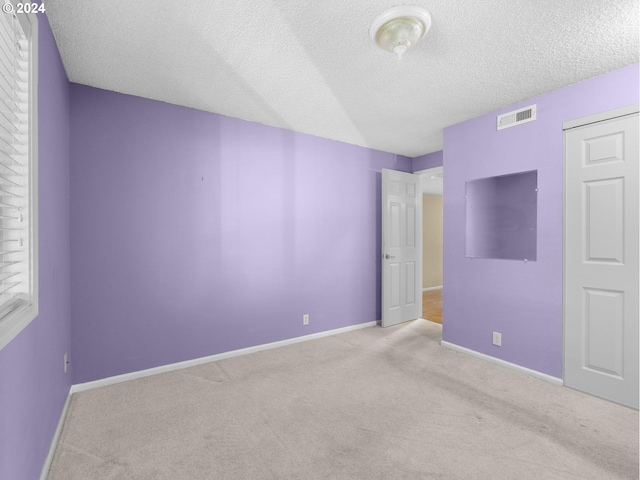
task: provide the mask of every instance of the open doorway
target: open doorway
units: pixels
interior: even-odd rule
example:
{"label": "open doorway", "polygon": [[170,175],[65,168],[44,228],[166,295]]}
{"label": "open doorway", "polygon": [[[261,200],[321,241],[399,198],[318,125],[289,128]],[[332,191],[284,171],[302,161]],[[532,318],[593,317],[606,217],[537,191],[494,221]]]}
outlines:
{"label": "open doorway", "polygon": [[442,302],[443,238],[443,166],[415,172],[421,176],[421,180],[423,199],[423,243],[422,318],[442,325]]}

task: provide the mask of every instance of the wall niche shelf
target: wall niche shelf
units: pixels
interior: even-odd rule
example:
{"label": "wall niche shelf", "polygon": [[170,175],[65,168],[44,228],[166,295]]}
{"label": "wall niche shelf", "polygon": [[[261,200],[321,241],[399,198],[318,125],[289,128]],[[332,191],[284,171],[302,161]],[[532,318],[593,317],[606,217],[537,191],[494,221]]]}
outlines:
{"label": "wall niche shelf", "polygon": [[537,171],[535,170],[466,181],[466,204],[465,256],[471,258],[503,259],[527,261],[535,261],[537,256]]}

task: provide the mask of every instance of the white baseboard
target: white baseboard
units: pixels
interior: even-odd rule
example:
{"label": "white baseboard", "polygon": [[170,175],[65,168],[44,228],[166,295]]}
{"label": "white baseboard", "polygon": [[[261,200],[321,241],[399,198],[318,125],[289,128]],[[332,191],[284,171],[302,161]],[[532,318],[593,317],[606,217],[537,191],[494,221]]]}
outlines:
{"label": "white baseboard", "polygon": [[441,341],[441,346],[464,353],[474,356],[511,369],[516,370],[529,375],[546,381],[556,385],[563,386],[563,380],[559,378],[540,372],[503,360],[454,344],[445,341]]}
{"label": "white baseboard", "polygon": [[67,415],[72,393],[70,389],[66,399],[55,431],[51,442],[49,450],[41,471],[40,480],[47,480],[48,475],[53,459]]}
{"label": "white baseboard", "polygon": [[423,292],[427,291],[438,290],[439,290],[443,288],[440,284],[440,286],[428,287],[422,289]]}
{"label": "white baseboard", "polygon": [[161,366],[106,378],[94,381],[72,385],[71,389],[71,393],[75,393],[105,386],[119,383],[176,370],[248,354],[320,338],[365,328],[377,325],[377,321],[365,323],[293,338],[261,345],[240,349],[195,359]]}

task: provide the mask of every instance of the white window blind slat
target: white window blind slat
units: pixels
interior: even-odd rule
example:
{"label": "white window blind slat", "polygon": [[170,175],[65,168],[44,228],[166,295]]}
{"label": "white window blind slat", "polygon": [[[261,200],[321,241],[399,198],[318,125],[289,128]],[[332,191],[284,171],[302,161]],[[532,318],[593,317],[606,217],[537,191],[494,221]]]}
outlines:
{"label": "white window blind slat", "polygon": [[13,17],[12,15],[5,15],[0,18],[0,23],[2,24],[0,29],[2,35],[7,35],[14,32]]}
{"label": "white window blind slat", "polygon": [[32,77],[31,62],[37,59],[37,15],[3,14],[0,18],[0,348],[4,347],[23,327],[37,315],[37,244],[35,227],[37,212],[35,201],[37,189],[37,143],[37,79]]}
{"label": "white window blind slat", "polygon": [[18,166],[22,166],[21,158],[23,157],[26,152],[25,150],[20,150],[21,146],[17,144],[17,146],[7,142],[0,136],[0,152],[4,153],[6,156],[10,157],[10,161],[12,165]]}
{"label": "white window blind slat", "polygon": [[[14,122],[13,125],[0,115],[0,128],[8,132],[14,131],[21,135],[28,135],[28,126],[19,122]],[[1,110],[1,105],[0,108]]]}
{"label": "white window blind slat", "polygon": [[[28,225],[22,212],[26,212],[28,205],[28,192],[25,187],[28,176],[28,139],[27,116],[29,108],[28,99],[28,59],[25,54],[27,44],[17,19],[2,15],[0,32],[0,111],[0,172],[0,231],[0,294],[0,313],[10,311],[24,299],[20,296],[28,293],[28,270],[24,268],[28,263],[29,258]],[[11,18],[11,28],[7,28],[7,18]]]}
{"label": "white window blind slat", "polygon": [[8,119],[3,117],[2,112],[2,105],[0,105],[0,133],[6,137],[16,137],[25,136],[25,138],[18,138],[22,143],[28,135],[28,130],[27,126],[19,122],[14,121],[13,123],[9,123]]}
{"label": "white window blind slat", "polygon": [[25,152],[27,151],[28,146],[24,144],[24,139],[20,142],[16,141],[12,134],[10,138],[7,134],[3,135],[0,135],[0,141],[4,141],[7,147],[11,148],[12,151]]}
{"label": "white window blind slat", "polygon": [[15,106],[14,93],[17,87],[14,77],[9,76],[10,70],[5,70],[6,67],[0,61],[0,90],[2,90],[1,94],[4,102],[9,102],[5,104],[11,109],[5,112],[12,114],[12,110]]}
{"label": "white window blind slat", "polygon": [[0,256],[3,256],[21,253],[21,250],[17,249],[19,250],[8,250],[0,252]]}
{"label": "white window blind slat", "polygon": [[[0,227],[0,232],[21,232],[25,230],[25,228],[23,227]],[[7,223],[14,223],[12,222],[4,222]],[[19,219],[18,222],[20,221]]]}
{"label": "white window blind slat", "polygon": [[22,186],[23,188],[23,184],[19,183],[13,179],[9,178],[5,176],[0,173],[0,184],[9,184],[13,186],[21,188]]}
{"label": "white window blind slat", "polygon": [[[28,93],[28,85],[25,91],[25,82],[17,79],[15,65],[9,65],[7,68],[7,73],[0,75],[0,88],[3,92],[0,92],[8,106],[13,111],[14,108],[21,110],[20,102],[26,99],[25,95]],[[0,62],[0,69],[4,69],[4,67]],[[24,110],[23,113],[27,113]]]}
{"label": "white window blind slat", "polygon": [[5,268],[20,264],[25,262],[17,261],[10,261],[2,260],[4,261],[0,261],[0,266],[1,268]]}
{"label": "white window blind slat", "polygon": [[8,273],[0,275],[0,282],[2,282],[14,277],[18,275],[20,273],[18,272],[10,272],[12,273]]}
{"label": "white window blind slat", "polygon": [[[19,205],[11,204],[7,203],[3,201],[0,201],[0,209],[3,208],[7,208],[17,210],[21,208]],[[0,256],[2,253],[3,252],[0,252]]]}
{"label": "white window blind slat", "polygon": [[[8,164],[4,163],[6,153],[0,152],[0,175],[5,178],[9,177],[17,181],[24,175],[19,172],[17,168],[11,165],[6,165]],[[24,183],[19,183],[20,186],[24,186]],[[11,173],[5,173],[9,171]]]}
{"label": "white window blind slat", "polygon": [[15,44],[10,43],[5,34],[0,34],[0,55],[2,55],[4,64],[11,65],[15,60],[16,55],[15,50],[16,52]]}
{"label": "white window blind slat", "polygon": [[8,190],[2,189],[0,187],[0,197],[4,196],[17,198],[18,199],[24,199],[24,196],[20,194],[7,191]]}
{"label": "white window blind slat", "polygon": [[[0,100],[2,109],[1,112],[3,118],[12,123],[15,122],[26,123],[28,117],[27,116],[28,112],[21,110],[20,102],[26,101],[8,93],[6,88],[3,86],[0,80]],[[16,89],[15,85],[12,87],[6,87]]]}
{"label": "white window blind slat", "polygon": [[[19,286],[23,282],[10,282],[4,281],[6,282],[0,282],[0,298],[4,295],[10,294],[10,290],[13,290],[14,288]],[[0,308],[4,308],[3,304]]]}
{"label": "white window blind slat", "polygon": [[21,133],[16,129],[14,127],[13,131],[8,131],[6,127],[0,124],[0,138],[2,138],[6,141],[10,143],[16,143],[20,144],[25,142],[28,138],[28,133]]}

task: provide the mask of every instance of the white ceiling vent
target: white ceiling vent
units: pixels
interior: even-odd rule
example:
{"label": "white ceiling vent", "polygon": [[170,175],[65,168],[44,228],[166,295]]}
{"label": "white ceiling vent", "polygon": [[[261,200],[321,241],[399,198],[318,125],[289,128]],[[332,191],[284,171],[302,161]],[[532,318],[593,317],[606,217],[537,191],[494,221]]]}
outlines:
{"label": "white ceiling vent", "polygon": [[536,104],[516,110],[497,116],[497,130],[500,130],[536,120]]}

